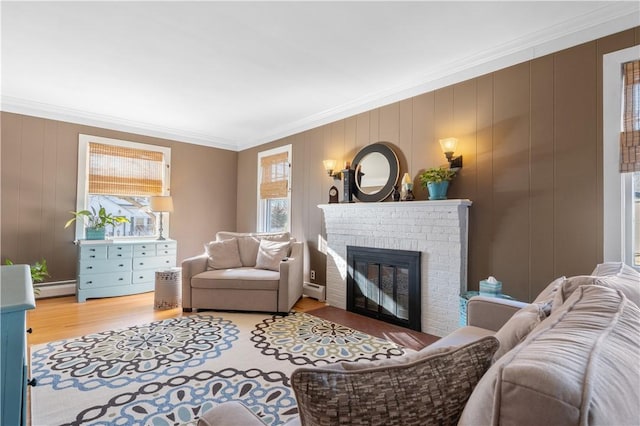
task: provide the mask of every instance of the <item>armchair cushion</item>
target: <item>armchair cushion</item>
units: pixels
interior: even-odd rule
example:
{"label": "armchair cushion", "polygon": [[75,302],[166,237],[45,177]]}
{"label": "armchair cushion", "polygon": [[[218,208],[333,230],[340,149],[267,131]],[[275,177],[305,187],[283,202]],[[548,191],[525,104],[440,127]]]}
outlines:
{"label": "armchair cushion", "polygon": [[596,285],[622,291],[627,298],[637,305],[640,305],[640,274],[633,270],[634,275],[618,275],[604,276],[576,276],[565,279],[554,296],[553,307],[553,311],[560,309],[562,305],[579,287],[584,286]]}
{"label": "armchair cushion", "polygon": [[271,240],[261,239],[259,247],[256,262],[256,268],[276,271],[280,271],[280,262],[287,257],[290,247],[290,242],[270,241]]}
{"label": "armchair cushion", "polygon": [[438,351],[433,355],[405,364],[375,367],[356,371],[341,371],[333,369],[311,368],[300,368],[293,372],[291,383],[295,392],[302,424],[361,425],[400,425],[455,424],[476,384],[490,365],[492,356],[499,344],[494,337],[487,337],[467,345],[445,351]]}
{"label": "armchair cushion", "polygon": [[207,264],[207,269],[225,269],[242,267],[242,264],[238,248],[238,242],[236,238],[222,241],[212,241],[204,246],[209,257]]}

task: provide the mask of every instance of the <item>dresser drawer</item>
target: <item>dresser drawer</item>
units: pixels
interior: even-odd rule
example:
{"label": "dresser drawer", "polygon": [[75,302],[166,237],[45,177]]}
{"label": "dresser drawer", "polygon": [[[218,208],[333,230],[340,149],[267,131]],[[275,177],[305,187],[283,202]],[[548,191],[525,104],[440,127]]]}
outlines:
{"label": "dresser drawer", "polygon": [[78,275],[104,273],[111,272],[115,273],[116,272],[131,271],[131,259],[109,259],[107,260],[93,260],[81,261],[78,266]]}
{"label": "dresser drawer", "polygon": [[166,250],[176,250],[178,244],[174,241],[166,241],[164,242],[160,242],[156,243],[156,245],[158,253],[159,253],[161,249]]}
{"label": "dresser drawer", "polygon": [[157,250],[157,256],[176,256],[177,250],[174,248],[162,248],[158,247]]}
{"label": "dresser drawer", "polygon": [[127,258],[131,258],[133,253],[133,245],[113,245],[108,247],[108,258],[111,259]]}
{"label": "dresser drawer", "polygon": [[126,272],[105,273],[89,274],[80,274],[78,278],[78,286],[82,289],[102,287],[110,287],[126,285],[131,285],[131,272]]}
{"label": "dresser drawer", "polygon": [[107,259],[107,245],[95,246],[89,245],[87,246],[82,246],[80,249],[80,258],[84,260],[85,259]]}
{"label": "dresser drawer", "polygon": [[134,259],[133,264],[133,271],[148,269],[159,269],[173,267],[175,266],[175,256],[164,256],[151,259]]}
{"label": "dresser drawer", "polygon": [[137,270],[132,272],[132,284],[138,284],[148,282],[155,282],[155,269],[146,269],[144,270]]}
{"label": "dresser drawer", "polygon": [[133,251],[134,257],[151,257],[156,256],[156,247],[155,243],[146,243],[144,244],[138,244],[134,245]]}

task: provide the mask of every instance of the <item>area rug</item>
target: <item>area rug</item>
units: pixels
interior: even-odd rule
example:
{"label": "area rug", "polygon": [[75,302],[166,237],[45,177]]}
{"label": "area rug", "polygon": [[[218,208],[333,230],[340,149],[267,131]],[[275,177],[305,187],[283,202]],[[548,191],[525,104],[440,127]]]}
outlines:
{"label": "area rug", "polygon": [[37,379],[37,386],[31,389],[32,425],[194,425],[201,413],[222,402],[235,400],[243,402],[268,425],[279,425],[297,415],[296,400],[289,381],[290,374],[300,366],[321,366],[340,361],[376,360],[400,356],[405,351],[393,343],[304,313],[296,313],[285,316],[215,312],[211,314],[197,314],[40,345],[31,347],[31,376]]}

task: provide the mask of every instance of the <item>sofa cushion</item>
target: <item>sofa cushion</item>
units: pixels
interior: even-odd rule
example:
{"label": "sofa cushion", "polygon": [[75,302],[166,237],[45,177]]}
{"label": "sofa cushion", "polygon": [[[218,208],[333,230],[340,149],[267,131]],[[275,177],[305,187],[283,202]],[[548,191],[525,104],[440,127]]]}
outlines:
{"label": "sofa cushion", "polygon": [[400,425],[455,424],[473,388],[490,364],[490,360],[498,345],[494,337],[486,337],[474,343],[434,354],[412,362],[398,365],[382,366],[355,371],[341,371],[333,369],[311,368],[302,368],[292,372],[291,383],[295,392],[302,424],[363,425]]}
{"label": "sofa cushion", "polygon": [[212,270],[200,273],[192,277],[191,282],[191,287],[196,288],[227,289],[264,290],[277,290],[279,285],[279,273],[273,271],[251,268],[239,268],[220,270]]}
{"label": "sofa cushion", "polygon": [[511,424],[515,425],[552,424],[565,425],[592,424],[615,425],[637,424],[639,418],[640,360],[640,310],[619,291],[598,286],[581,286],[574,291],[570,298],[532,331],[524,341],[498,360],[481,379],[464,409],[459,425],[486,425]]}
{"label": "sofa cushion", "polygon": [[243,266],[248,267],[253,267],[256,265],[256,261],[259,247],[260,241],[257,237],[250,236],[237,237],[239,250],[241,261]]}
{"label": "sofa cushion", "polygon": [[562,277],[557,278],[550,283],[546,288],[539,293],[532,303],[543,303],[552,302],[558,289],[564,281],[566,277],[562,275]]}
{"label": "sofa cushion", "polygon": [[495,336],[500,343],[500,346],[494,355],[494,361],[497,360],[526,338],[531,331],[546,318],[549,311],[547,307],[551,305],[551,301],[545,304],[535,303],[528,305],[517,312],[496,332]]}
{"label": "sofa cushion", "polygon": [[639,274],[635,269],[627,265],[623,262],[606,262],[597,265],[591,275],[596,276],[618,276],[632,278],[637,278]]}
{"label": "sofa cushion", "polygon": [[240,257],[238,247],[238,243],[236,238],[232,238],[232,239],[220,241],[213,241],[205,245],[206,252],[209,257],[207,264],[207,269],[224,269],[241,267],[242,263]]}
{"label": "sofa cushion", "polygon": [[589,285],[597,285],[622,291],[633,303],[640,306],[640,274],[636,276],[617,275],[605,276],[576,276],[565,279],[554,296],[553,306],[553,310],[560,309],[562,304],[570,297],[575,290],[581,286]]}
{"label": "sofa cushion", "polygon": [[279,271],[281,261],[287,257],[290,247],[290,242],[274,241],[263,239],[260,242],[256,262],[256,268],[272,270],[275,271]]}

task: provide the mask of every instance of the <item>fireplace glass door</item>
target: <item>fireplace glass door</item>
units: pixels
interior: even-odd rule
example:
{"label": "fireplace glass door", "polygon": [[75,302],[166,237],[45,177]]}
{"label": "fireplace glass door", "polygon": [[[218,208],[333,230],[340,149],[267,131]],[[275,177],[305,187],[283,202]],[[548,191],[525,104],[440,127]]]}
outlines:
{"label": "fireplace glass door", "polygon": [[414,329],[420,331],[420,252],[365,248],[348,246],[347,306],[348,310],[385,321]]}

